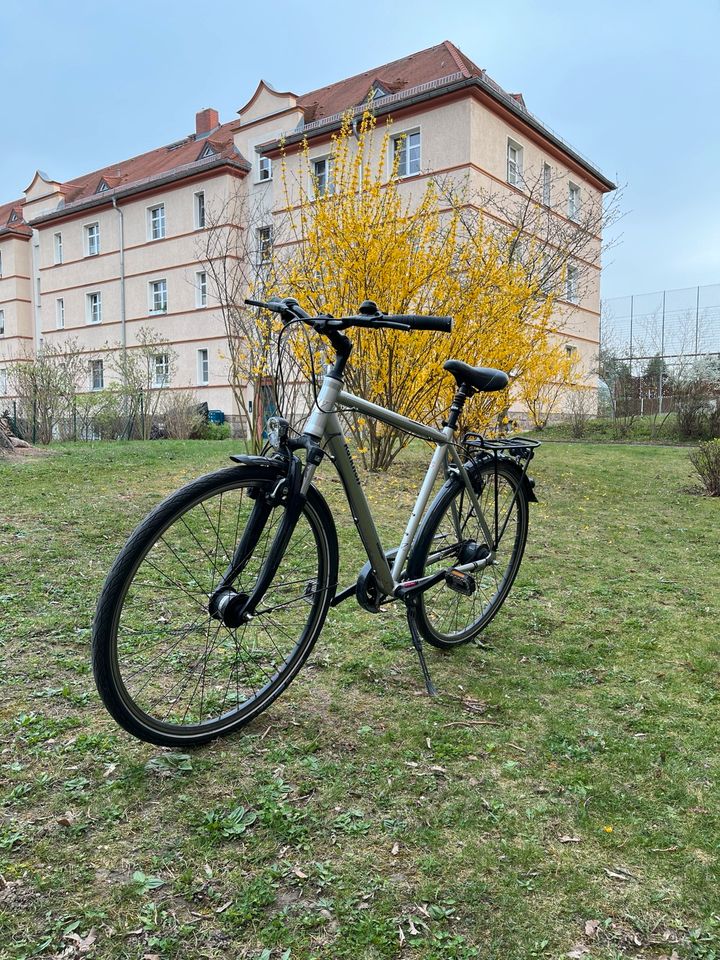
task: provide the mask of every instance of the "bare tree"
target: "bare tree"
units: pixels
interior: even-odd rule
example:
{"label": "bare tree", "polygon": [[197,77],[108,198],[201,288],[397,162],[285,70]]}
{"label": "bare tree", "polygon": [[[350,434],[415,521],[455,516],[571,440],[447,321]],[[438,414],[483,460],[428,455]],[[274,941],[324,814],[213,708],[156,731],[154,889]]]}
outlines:
{"label": "bare tree", "polygon": [[60,342],[43,345],[34,356],[30,354],[14,363],[9,369],[9,380],[18,399],[22,418],[27,422],[36,441],[47,445],[60,433],[61,427],[70,421],[77,393],[87,381],[88,371],[88,356],[82,352],[78,341],[72,337]]}
{"label": "bare tree", "polygon": [[132,425],[137,425],[137,431],[142,440],[150,439],[153,425],[161,406],[164,394],[172,379],[176,369],[177,354],[168,340],[150,328],[142,326],[137,335],[137,344],[124,349],[115,348],[109,356],[108,367],[116,376],[119,382],[119,389],[126,402],[128,437],[132,431]]}
{"label": "bare tree", "polygon": [[282,220],[270,210],[262,200],[248,197],[241,188],[236,188],[223,202],[206,209],[206,228],[203,245],[198,254],[209,277],[211,298],[217,302],[223,320],[227,342],[230,383],[244,433],[251,448],[256,451],[262,447],[262,414],[274,400],[274,370],[276,363],[274,352],[279,324],[267,313],[245,305],[245,298],[266,299],[274,277],[274,248],[282,231]]}
{"label": "bare tree", "polygon": [[516,189],[498,185],[472,190],[467,181],[448,176],[435,180],[447,202],[462,205],[464,220],[471,226],[482,217],[485,230],[491,232],[500,243],[508,262],[519,262],[542,295],[552,295],[557,299],[577,301],[586,293],[603,257],[616,241],[602,243],[603,234],[621,218],[621,191],[616,189],[611,199],[582,188],[571,195],[567,175],[561,174],[544,163],[539,168],[516,172]]}

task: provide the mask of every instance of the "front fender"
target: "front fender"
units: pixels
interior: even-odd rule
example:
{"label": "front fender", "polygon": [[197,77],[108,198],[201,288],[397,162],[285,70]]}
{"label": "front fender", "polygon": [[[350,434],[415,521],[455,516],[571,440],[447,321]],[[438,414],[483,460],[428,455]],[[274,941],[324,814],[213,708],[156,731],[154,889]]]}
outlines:
{"label": "front fender", "polygon": [[252,466],[261,468],[265,470],[272,471],[276,476],[286,475],[288,471],[288,461],[282,458],[276,457],[267,457],[258,455],[236,454],[232,454],[230,459],[241,466]]}

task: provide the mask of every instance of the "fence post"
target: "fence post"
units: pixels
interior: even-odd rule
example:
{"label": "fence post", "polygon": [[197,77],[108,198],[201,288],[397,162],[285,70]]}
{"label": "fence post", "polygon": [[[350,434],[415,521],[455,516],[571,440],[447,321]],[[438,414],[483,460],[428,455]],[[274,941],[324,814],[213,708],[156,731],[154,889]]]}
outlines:
{"label": "fence post", "polygon": [[659,415],[662,415],[663,409],[663,389],[664,385],[663,381],[664,357],[665,322],[666,306],[666,291],[663,289],[662,309],[661,332],[661,346],[660,357],[661,361],[659,369]]}

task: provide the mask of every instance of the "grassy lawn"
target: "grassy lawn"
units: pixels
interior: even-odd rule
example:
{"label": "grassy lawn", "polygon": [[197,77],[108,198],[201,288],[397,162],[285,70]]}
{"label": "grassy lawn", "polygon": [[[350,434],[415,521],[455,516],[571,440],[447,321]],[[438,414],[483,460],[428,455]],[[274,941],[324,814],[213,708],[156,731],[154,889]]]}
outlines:
{"label": "grassy lawn", "polygon": [[[158,443],[61,447],[56,455],[0,466],[0,736],[0,957],[197,958],[498,958],[717,958],[720,954],[719,678],[720,502],[692,494],[687,451],[675,448],[552,443],[542,448],[533,466],[540,503],[533,507],[527,555],[511,598],[478,644],[446,654],[428,648],[429,664],[442,697],[428,701],[400,609],[373,616],[349,602],[332,611],[309,664],[285,696],[242,733],[187,756],[137,743],[115,727],[98,701],[89,667],[88,642],[94,603],[106,571],[125,537],[150,506],[182,482],[225,463],[231,443]],[[369,479],[369,493],[391,546],[419,478],[420,461],[416,451],[388,477]],[[362,562],[359,541],[341,506],[340,486],[326,470],[319,484],[334,505],[342,544],[343,585]],[[238,806],[255,815],[240,822]]]}

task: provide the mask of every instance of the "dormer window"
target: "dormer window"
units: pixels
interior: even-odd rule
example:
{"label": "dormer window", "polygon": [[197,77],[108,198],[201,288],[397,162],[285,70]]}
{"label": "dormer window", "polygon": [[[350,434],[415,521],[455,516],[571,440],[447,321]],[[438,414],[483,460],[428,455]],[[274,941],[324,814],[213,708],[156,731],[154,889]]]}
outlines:
{"label": "dormer window", "polygon": [[106,192],[109,188],[107,182],[102,178],[98,185],[96,193],[101,193]]}
{"label": "dormer window", "polygon": [[19,220],[17,213],[13,210],[10,215],[9,218],[8,222],[11,223],[17,222],[18,218]]}
{"label": "dormer window", "polygon": [[216,151],[210,143],[207,143],[202,150],[198,158],[199,159],[203,159],[216,156]]}
{"label": "dormer window", "polygon": [[364,102],[374,101],[382,97],[388,96],[390,92],[383,84],[378,81],[374,81],[371,85]]}

